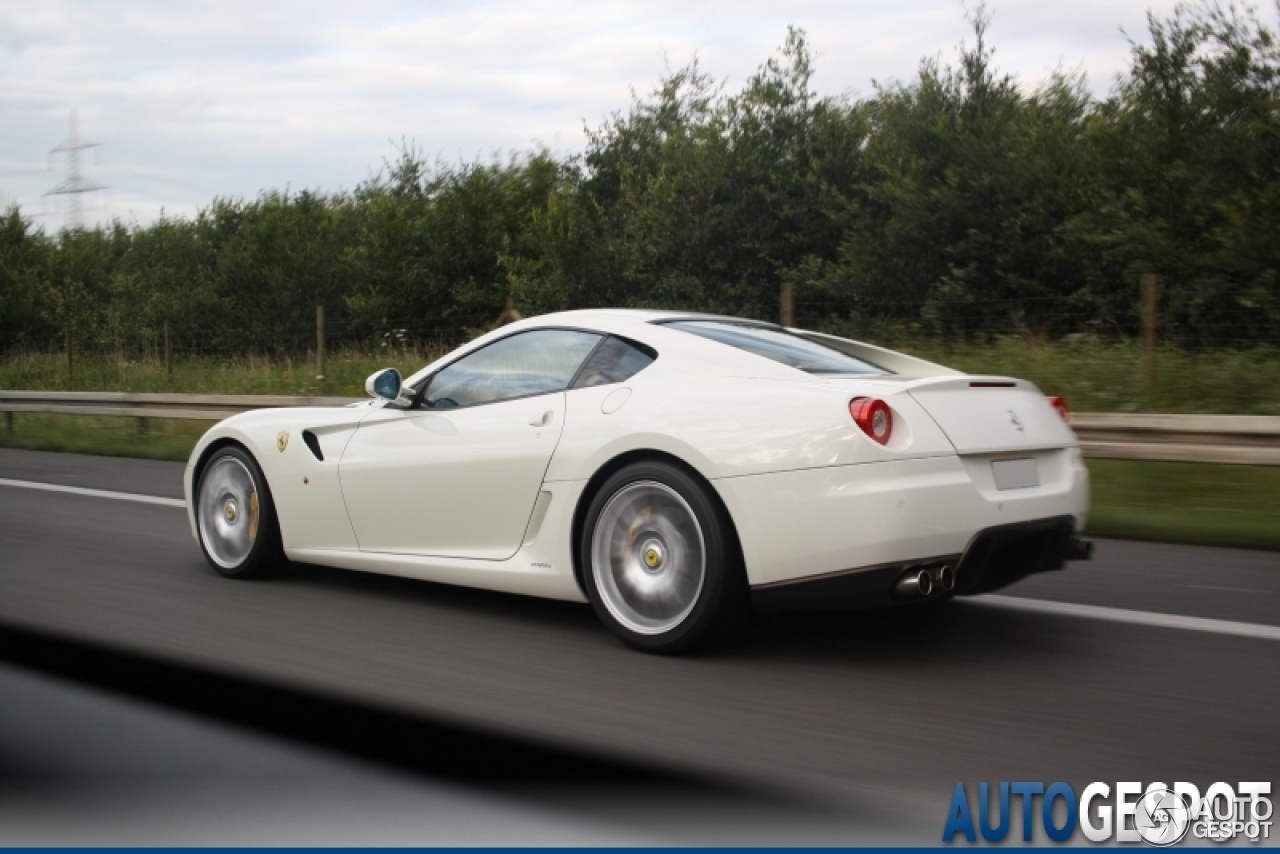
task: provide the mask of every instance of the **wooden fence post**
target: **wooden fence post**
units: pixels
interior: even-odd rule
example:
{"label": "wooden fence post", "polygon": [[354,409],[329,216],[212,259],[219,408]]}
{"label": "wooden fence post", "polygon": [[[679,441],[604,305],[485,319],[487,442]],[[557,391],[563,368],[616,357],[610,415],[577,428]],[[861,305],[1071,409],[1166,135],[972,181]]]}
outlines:
{"label": "wooden fence post", "polygon": [[1158,314],[1160,279],[1155,273],[1142,274],[1140,281],[1142,328],[1142,383],[1148,391],[1153,388],[1156,378],[1156,353],[1158,326]]}
{"label": "wooden fence post", "polygon": [[793,282],[785,281],[781,285],[780,306],[780,310],[781,324],[786,327],[795,327],[795,313],[794,290]]}
{"label": "wooden fence post", "polygon": [[516,308],[513,296],[507,296],[504,309],[497,319],[494,324],[494,329],[522,319],[522,316]]}
{"label": "wooden fence post", "polygon": [[323,379],[325,374],[326,364],[325,321],[323,304],[316,307],[316,341],[317,363],[317,379]]}
{"label": "wooden fence post", "polygon": [[169,320],[165,320],[163,328],[164,340],[164,349],[167,379],[171,382],[173,378],[173,365],[170,326]]}
{"label": "wooden fence post", "polygon": [[73,335],[71,323],[68,321],[65,326],[65,345],[69,381],[73,376]]}

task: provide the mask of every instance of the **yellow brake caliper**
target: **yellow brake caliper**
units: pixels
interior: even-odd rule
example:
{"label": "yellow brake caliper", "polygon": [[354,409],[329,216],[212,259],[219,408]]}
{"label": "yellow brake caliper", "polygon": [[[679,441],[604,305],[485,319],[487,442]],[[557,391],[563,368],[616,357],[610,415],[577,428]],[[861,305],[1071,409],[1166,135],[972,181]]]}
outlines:
{"label": "yellow brake caliper", "polygon": [[259,519],[259,503],[257,494],[254,491],[249,497],[249,503],[250,521],[248,535],[251,542],[256,541]]}

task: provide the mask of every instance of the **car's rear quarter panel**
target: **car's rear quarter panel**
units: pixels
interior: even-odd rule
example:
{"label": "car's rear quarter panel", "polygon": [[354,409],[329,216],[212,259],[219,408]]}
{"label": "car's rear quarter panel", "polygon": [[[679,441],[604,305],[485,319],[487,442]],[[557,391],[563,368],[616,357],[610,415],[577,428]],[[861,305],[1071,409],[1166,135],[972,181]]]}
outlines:
{"label": "car's rear quarter panel", "polygon": [[[601,407],[617,385],[568,392],[565,430],[547,473],[547,481],[586,479],[611,459],[632,450],[652,449],[679,457],[708,479],[955,454],[945,435],[903,388],[877,384],[834,387],[820,382],[731,377],[643,378],[626,385],[631,391],[624,405],[608,414]],[[860,393],[884,397],[895,413],[896,439],[884,448],[860,433],[848,411],[849,400]]]}

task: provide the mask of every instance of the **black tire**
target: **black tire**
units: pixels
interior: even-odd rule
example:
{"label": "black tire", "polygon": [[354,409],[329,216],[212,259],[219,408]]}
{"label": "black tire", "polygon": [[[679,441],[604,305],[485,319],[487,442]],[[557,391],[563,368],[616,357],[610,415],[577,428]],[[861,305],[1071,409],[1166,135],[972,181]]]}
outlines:
{"label": "black tire", "polygon": [[[194,494],[198,541],[207,560],[217,572],[228,578],[249,579],[268,577],[278,571],[285,562],[279,526],[271,494],[261,470],[252,455],[239,446],[229,445],[218,449],[208,458],[197,477]],[[252,485],[251,497],[236,490],[245,482],[244,474]],[[226,522],[210,516],[215,510]],[[238,550],[244,546],[243,556]]]}
{"label": "black tire", "polygon": [[[632,648],[649,653],[670,654],[690,652],[732,637],[744,624],[749,611],[749,596],[744,568],[726,513],[698,480],[677,466],[658,461],[645,461],[629,465],[609,477],[596,492],[586,514],[579,544],[579,556],[586,593],[597,615],[614,634]],[[693,544],[701,540],[701,578],[695,589],[696,562]],[[656,587],[642,589],[629,583],[633,579]]]}

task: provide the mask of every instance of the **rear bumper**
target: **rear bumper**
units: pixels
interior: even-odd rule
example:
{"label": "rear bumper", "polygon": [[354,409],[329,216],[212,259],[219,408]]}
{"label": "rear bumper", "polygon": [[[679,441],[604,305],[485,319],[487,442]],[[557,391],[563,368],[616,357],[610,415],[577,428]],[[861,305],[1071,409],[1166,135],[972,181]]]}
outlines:
{"label": "rear bumper", "polygon": [[847,466],[835,466],[713,480],[735,524],[744,555],[750,585],[755,588],[849,572],[959,556],[969,551],[979,534],[1018,524],[1070,519],[1074,532],[1084,528],[1088,503],[1088,473],[1076,448],[1039,452],[1041,485],[1030,488],[999,490],[991,480],[990,458],[943,456]]}
{"label": "rear bumper", "polygon": [[1067,560],[1084,557],[1075,533],[1075,520],[1072,515],[997,526],[979,532],[962,553],[862,568],[818,577],[755,587],[751,591],[754,608],[759,611],[828,610],[881,607],[923,601],[919,598],[906,598],[895,592],[895,584],[905,575],[945,566],[955,567],[956,586],[953,593],[936,593],[927,598],[940,599],[952,595],[974,595],[990,592],[1013,583],[1031,574],[1063,568]]}
{"label": "rear bumper", "polygon": [[957,566],[955,595],[975,595],[992,591],[1013,583],[1033,573],[1062,569],[1072,555],[1075,526],[1073,517],[1067,516],[994,527],[980,532],[969,545]]}

